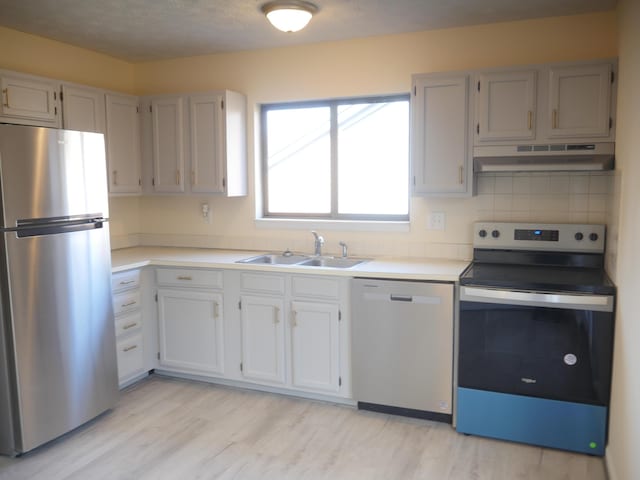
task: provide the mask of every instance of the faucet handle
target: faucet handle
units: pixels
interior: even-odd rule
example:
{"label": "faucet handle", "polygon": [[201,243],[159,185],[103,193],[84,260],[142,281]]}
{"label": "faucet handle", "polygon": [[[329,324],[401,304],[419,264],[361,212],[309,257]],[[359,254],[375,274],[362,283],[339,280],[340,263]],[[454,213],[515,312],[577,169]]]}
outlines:
{"label": "faucet handle", "polygon": [[343,241],[340,241],[339,244],[342,248],[342,257],[345,258],[348,256],[347,248],[348,248],[347,244]]}

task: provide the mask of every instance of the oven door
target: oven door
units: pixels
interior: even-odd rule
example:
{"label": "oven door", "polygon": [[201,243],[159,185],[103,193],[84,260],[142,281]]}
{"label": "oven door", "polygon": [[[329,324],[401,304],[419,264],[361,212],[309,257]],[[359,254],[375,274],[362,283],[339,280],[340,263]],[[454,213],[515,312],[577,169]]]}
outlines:
{"label": "oven door", "polygon": [[611,379],[614,296],[522,291],[469,286],[462,286],[460,296],[459,362],[458,386],[466,388],[596,405],[608,405]]}

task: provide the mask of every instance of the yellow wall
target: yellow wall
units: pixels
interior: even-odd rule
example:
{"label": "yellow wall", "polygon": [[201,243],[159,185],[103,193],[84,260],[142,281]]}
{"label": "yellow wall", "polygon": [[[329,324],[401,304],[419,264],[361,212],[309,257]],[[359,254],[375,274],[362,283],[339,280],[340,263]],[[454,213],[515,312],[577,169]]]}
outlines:
{"label": "yellow wall", "polygon": [[640,375],[637,370],[640,363],[640,350],[638,343],[640,332],[640,256],[638,248],[640,233],[640,141],[637,136],[640,131],[640,31],[640,3],[636,0],[621,0],[618,13],[620,36],[620,71],[619,96],[623,101],[618,102],[616,160],[622,174],[619,227],[618,260],[615,280],[618,286],[618,292],[613,383],[610,426],[610,439],[607,455],[610,476],[610,480],[640,479],[640,457],[637,452],[640,441]]}
{"label": "yellow wall", "polygon": [[135,66],[127,62],[110,57],[96,52],[9,29],[0,26],[0,68],[53,78],[108,89],[130,93],[134,91]]}
{"label": "yellow wall", "polygon": [[[485,67],[616,57],[617,53],[616,17],[614,12],[439,30],[284,48],[194,57],[136,64],[136,91],[140,94],[157,94],[227,88],[244,92],[255,115],[249,117],[249,180],[252,187],[258,161],[256,112],[260,103],[307,99],[396,93],[410,91],[412,73],[471,69]],[[186,233],[203,238],[211,235],[211,245],[263,249],[297,248],[308,251],[312,239],[307,230],[262,229],[255,226],[256,200],[251,187],[248,198],[228,199],[216,197],[145,197],[140,202],[141,221],[140,232],[147,234],[146,242],[163,243],[161,235],[174,236]],[[352,231],[324,234],[336,253],[338,240],[346,240],[358,254],[398,254],[464,257],[470,255],[471,223],[476,220],[541,220],[537,218],[511,216],[509,198],[501,198],[503,205],[497,205],[493,196],[460,200],[414,198],[411,204],[411,232],[370,234]],[[426,231],[426,218],[430,211],[442,211],[447,215],[445,232]],[[553,212],[543,212],[548,221],[604,221],[603,216],[553,217]],[[201,201],[210,202],[213,220],[210,225],[203,222],[199,213]],[[493,208],[503,210],[500,218],[493,215]]]}

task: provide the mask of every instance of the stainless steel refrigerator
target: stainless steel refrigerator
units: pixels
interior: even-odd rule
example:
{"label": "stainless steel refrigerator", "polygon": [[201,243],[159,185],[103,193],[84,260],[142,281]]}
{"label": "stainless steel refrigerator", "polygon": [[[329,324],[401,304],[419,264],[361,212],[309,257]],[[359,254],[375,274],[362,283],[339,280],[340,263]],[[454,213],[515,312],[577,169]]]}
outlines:
{"label": "stainless steel refrigerator", "polygon": [[77,427],[114,406],[118,396],[117,368],[111,287],[108,204],[104,141],[102,134],[0,124],[0,454],[14,455],[29,451]]}

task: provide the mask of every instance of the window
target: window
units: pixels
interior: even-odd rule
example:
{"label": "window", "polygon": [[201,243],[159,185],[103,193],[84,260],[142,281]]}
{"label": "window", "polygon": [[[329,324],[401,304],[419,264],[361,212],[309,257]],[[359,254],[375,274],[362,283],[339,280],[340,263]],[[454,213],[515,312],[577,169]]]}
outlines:
{"label": "window", "polygon": [[399,95],[374,98],[337,100],[267,105],[262,106],[263,200],[265,217],[290,218],[375,220],[408,220],[409,196],[409,95]]}

